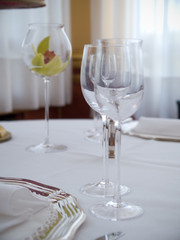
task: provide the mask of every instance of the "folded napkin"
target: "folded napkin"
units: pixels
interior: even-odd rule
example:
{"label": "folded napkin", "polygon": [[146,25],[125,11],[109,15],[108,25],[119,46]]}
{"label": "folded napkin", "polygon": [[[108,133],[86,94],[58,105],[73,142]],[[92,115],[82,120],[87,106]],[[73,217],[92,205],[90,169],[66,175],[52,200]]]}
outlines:
{"label": "folded napkin", "polygon": [[38,236],[38,234],[42,232],[44,228],[48,229],[47,223],[53,219],[57,220],[58,217],[57,212],[51,205],[48,201],[48,199],[41,199],[38,195],[34,194],[29,190],[27,188],[15,185],[11,185],[0,183],[0,239],[7,240],[14,239],[12,240],[19,239],[35,239],[31,236]]}
{"label": "folded napkin", "polygon": [[156,118],[151,118],[141,117],[139,120],[138,124],[132,129],[131,129],[129,133],[132,135],[133,135],[145,138],[163,140],[176,141],[180,141],[180,120],[176,119]]}

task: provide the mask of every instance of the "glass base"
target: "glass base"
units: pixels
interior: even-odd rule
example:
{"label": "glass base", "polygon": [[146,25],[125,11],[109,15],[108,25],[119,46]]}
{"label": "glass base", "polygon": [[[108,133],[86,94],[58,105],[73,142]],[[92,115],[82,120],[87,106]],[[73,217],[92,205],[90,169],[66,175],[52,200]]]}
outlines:
{"label": "glass base", "polygon": [[47,144],[41,143],[41,144],[30,146],[25,150],[27,150],[31,152],[40,153],[45,153],[58,152],[67,150],[67,146],[63,145]]}
{"label": "glass base", "polygon": [[94,129],[91,129],[93,130],[87,130],[85,134],[85,139],[93,142],[98,142],[99,144],[102,140],[102,137],[100,133],[96,131],[98,130]]}
{"label": "glass base", "polygon": [[140,216],[143,214],[143,210],[140,206],[132,205],[128,203],[124,202],[122,202],[119,204],[116,203],[112,201],[110,201],[106,203],[100,203],[93,206],[92,206],[90,210],[92,214],[98,218],[100,218],[106,220],[117,221],[135,218]]}
{"label": "glass base", "polygon": [[[112,197],[114,194],[114,184],[112,182],[106,183],[103,181],[100,182],[95,184],[92,183],[84,185],[80,190],[83,194],[94,197]],[[130,191],[129,187],[125,186],[126,185],[121,185],[121,195],[124,195],[130,192]]]}

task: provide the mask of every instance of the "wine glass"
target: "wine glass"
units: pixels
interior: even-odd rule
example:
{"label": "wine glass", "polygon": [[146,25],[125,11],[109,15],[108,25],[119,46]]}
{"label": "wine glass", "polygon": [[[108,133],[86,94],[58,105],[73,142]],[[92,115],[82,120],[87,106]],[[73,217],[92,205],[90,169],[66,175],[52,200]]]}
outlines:
{"label": "wine glass", "polygon": [[44,82],[44,88],[45,110],[45,125],[46,129],[44,141],[40,144],[28,147],[28,151],[43,153],[66,150],[67,147],[63,145],[57,145],[50,143],[49,136],[49,85],[53,77],[58,75],[66,69],[70,60],[72,52],[71,44],[66,34],[64,29],[64,25],[57,24],[53,23],[36,23],[32,24],[29,24],[27,33],[24,40],[23,39],[22,48],[23,58],[26,65],[32,73],[42,78]]}
{"label": "wine glass", "polygon": [[120,159],[121,137],[121,122],[136,112],[142,100],[144,89],[142,69],[142,40],[134,40],[127,44],[118,43],[100,44],[96,60],[95,85],[95,96],[102,113],[114,120],[115,124],[115,158],[116,162],[115,175],[116,179],[113,198],[105,203],[100,203],[96,204],[91,207],[91,213],[95,215],[96,217],[108,220],[117,221],[125,219],[135,218],[143,213],[143,209],[139,206],[128,203],[121,200],[120,187]]}
{"label": "wine glass", "polygon": [[[112,196],[114,191],[114,185],[113,183],[109,181],[108,174],[107,162],[108,160],[108,142],[109,124],[109,120],[104,113],[103,115],[98,105],[95,97],[94,88],[94,78],[95,70],[96,56],[98,48],[98,47],[99,46],[90,44],[84,46],[83,57],[81,67],[81,75],[80,79],[82,92],[84,97],[86,101],[92,109],[100,114],[102,118],[102,126],[103,124],[102,131],[103,135],[102,139],[103,151],[103,177],[101,181],[96,183],[91,183],[87,184],[81,188],[81,192],[87,195],[94,196],[103,196],[101,197],[108,196]],[[127,186],[121,185],[121,194],[125,194],[125,193],[129,192],[129,188]]]}

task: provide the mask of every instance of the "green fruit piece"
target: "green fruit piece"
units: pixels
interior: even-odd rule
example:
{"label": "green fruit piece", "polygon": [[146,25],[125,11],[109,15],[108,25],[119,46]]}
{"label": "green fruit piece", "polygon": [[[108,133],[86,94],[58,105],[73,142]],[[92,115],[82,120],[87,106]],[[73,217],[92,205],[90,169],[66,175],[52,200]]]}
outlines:
{"label": "green fruit piece", "polygon": [[38,66],[43,66],[44,64],[44,57],[41,53],[37,53],[39,54],[36,54],[34,58],[32,60],[32,65],[37,67]]}
{"label": "green fruit piece", "polygon": [[39,43],[39,44],[37,48],[37,53],[41,53],[44,54],[48,49],[49,51],[49,44],[50,36],[49,36],[45,38]]}
{"label": "green fruit piece", "polygon": [[38,67],[32,68],[32,71],[37,73],[43,76],[53,76],[58,74],[62,72],[67,66],[68,62],[63,63],[59,57],[57,56],[55,56],[49,63],[45,64],[40,68]]}

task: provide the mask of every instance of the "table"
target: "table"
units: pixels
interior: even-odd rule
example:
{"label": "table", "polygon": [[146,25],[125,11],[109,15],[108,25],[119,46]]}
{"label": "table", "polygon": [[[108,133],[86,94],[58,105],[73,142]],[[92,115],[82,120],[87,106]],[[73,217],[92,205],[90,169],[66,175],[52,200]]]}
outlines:
{"label": "table", "polygon": [[[115,231],[121,231],[125,234],[122,240],[130,240],[134,239],[143,240],[176,240],[180,239],[180,143],[164,141],[146,140],[139,138],[126,135],[122,135],[121,182],[129,186],[131,190],[129,194],[123,197],[123,200],[142,206],[144,210],[143,216],[135,219],[118,222],[114,222],[97,219],[89,213],[89,208],[95,203],[103,201],[103,199],[99,198],[88,197],[80,193],[80,187],[86,183],[99,181],[102,176],[102,148],[100,143],[91,142],[85,139],[85,131],[93,127],[93,121],[86,119],[73,120],[50,120],[50,135],[52,142],[68,145],[68,150],[63,152],[44,154],[37,154],[26,151],[26,147],[32,144],[40,143],[44,136],[44,120],[8,121],[0,122],[6,129],[12,133],[12,140],[0,144],[0,176],[5,177],[17,177],[30,179],[61,188],[77,198],[80,205],[84,210],[87,216],[85,221],[78,230],[74,236],[74,240],[88,240],[93,239],[107,233]],[[113,169],[111,169],[110,178],[113,178]],[[114,160],[111,159],[113,165]]]}

